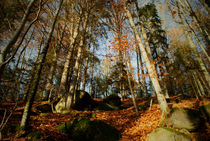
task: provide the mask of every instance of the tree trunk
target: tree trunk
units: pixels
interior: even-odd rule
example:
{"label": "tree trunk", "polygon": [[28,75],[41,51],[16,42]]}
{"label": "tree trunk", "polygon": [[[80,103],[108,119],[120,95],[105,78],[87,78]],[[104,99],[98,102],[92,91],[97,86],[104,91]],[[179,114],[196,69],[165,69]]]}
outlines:
{"label": "tree trunk", "polygon": [[139,116],[138,108],[136,102],[136,97],[135,99],[136,96],[135,91],[134,91],[131,83],[131,79],[129,71],[130,65],[130,63],[126,57],[126,53],[124,51],[124,57],[123,55],[126,65],[126,70],[128,78],[129,88],[131,92],[133,104],[134,104],[135,111],[137,116]]}
{"label": "tree trunk", "polygon": [[50,30],[48,34],[47,38],[42,51],[39,64],[37,68],[37,70],[34,77],[34,82],[33,80],[32,86],[30,90],[30,92],[26,103],[22,117],[20,125],[21,129],[22,130],[26,130],[29,121],[30,113],[34,99],[34,98],[36,94],[40,77],[41,72],[44,62],[45,61],[47,52],[49,47],[49,43],[51,39],[54,29],[58,15],[60,11],[63,0],[60,0],[58,9],[56,10],[56,14],[53,20],[53,24],[51,25]]}
{"label": "tree trunk", "polygon": [[73,54],[72,54],[74,46],[79,30],[79,25],[80,23],[78,22],[73,34],[73,39],[72,37],[71,42],[69,46],[70,47],[68,52],[64,66],[64,67],[61,79],[59,90],[58,96],[61,97],[65,95],[68,91],[68,89],[66,89],[66,85],[67,81],[69,68],[70,68],[71,58]]}
{"label": "tree trunk", "polygon": [[27,7],[26,11],[21,22],[19,26],[10,40],[4,47],[3,46],[0,52],[0,73],[1,71],[0,76],[0,81],[1,79],[1,75],[2,75],[6,64],[5,63],[7,54],[9,54],[9,51],[16,42],[22,31],[24,27],[30,13],[30,11],[32,7],[36,1],[37,0],[31,0]]}
{"label": "tree trunk", "polygon": [[143,59],[144,59],[146,66],[147,69],[152,82],[155,89],[157,98],[160,105],[160,108],[162,113],[162,117],[166,115],[167,114],[169,109],[168,110],[168,106],[165,98],[162,92],[159,81],[158,82],[158,77],[156,73],[155,67],[150,60],[146,50],[145,49],[142,42],[141,43],[141,39],[137,31],[134,21],[130,12],[124,4],[124,8],[127,14],[128,18],[130,22],[131,28],[132,28],[135,35],[136,39],[138,43],[137,45],[138,45],[141,51]]}
{"label": "tree trunk", "polygon": [[[83,75],[82,86],[81,90],[85,91],[86,80],[87,76],[87,72],[89,60],[89,55],[88,55],[90,50],[91,44],[91,36],[89,38],[88,47],[86,53],[86,57],[85,55],[86,59],[85,57],[85,63]],[[90,34],[91,35],[91,31]]]}
{"label": "tree trunk", "polygon": [[87,27],[88,17],[90,15],[86,14],[85,17],[83,25],[83,34],[80,40],[80,44],[79,45],[77,54],[75,63],[74,70],[72,77],[72,82],[71,80],[69,91],[68,100],[66,104],[66,108],[68,109],[71,108],[72,104],[73,104],[74,98],[75,87],[77,83],[78,73],[80,65],[80,61],[82,54],[82,48],[84,44],[85,40],[85,35],[86,31],[85,33]]}

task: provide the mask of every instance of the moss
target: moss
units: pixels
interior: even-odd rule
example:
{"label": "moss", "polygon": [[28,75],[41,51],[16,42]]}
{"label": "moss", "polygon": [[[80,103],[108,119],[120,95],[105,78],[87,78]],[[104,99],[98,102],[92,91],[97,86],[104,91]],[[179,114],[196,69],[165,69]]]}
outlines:
{"label": "moss", "polygon": [[63,110],[59,113],[62,114],[66,115],[71,114],[71,111],[69,110]]}
{"label": "moss", "polygon": [[183,136],[188,139],[191,140],[191,137],[189,135],[182,133],[170,128],[163,127],[163,129],[164,129],[168,131],[176,134],[179,135]]}
{"label": "moss", "polygon": [[32,139],[29,139],[29,141],[33,141],[40,140],[42,135],[42,133],[38,132],[32,132],[28,134],[27,133],[26,137],[30,137]]}
{"label": "moss", "polygon": [[[80,118],[82,119],[77,119],[73,120],[70,122],[65,123],[59,126],[58,131],[63,132],[68,134],[71,140],[72,139],[78,141],[90,141],[88,140],[95,141],[99,141],[97,140],[104,141],[115,141],[119,140],[120,136],[120,133],[113,127],[101,121],[95,120],[91,120],[87,118]],[[108,135],[110,136],[107,136]]]}
{"label": "moss", "polygon": [[49,115],[49,113],[40,113],[40,116],[45,117]]}
{"label": "moss", "polygon": [[210,119],[210,105],[203,105],[205,106],[201,106],[199,109],[199,110],[201,114],[204,119],[209,121]]}
{"label": "moss", "polygon": [[100,111],[102,111],[100,110],[105,111],[117,110],[120,108],[106,103],[102,103],[95,109]]}
{"label": "moss", "polygon": [[6,127],[7,134],[8,133],[14,133],[18,131],[20,127],[19,125],[10,125]]}

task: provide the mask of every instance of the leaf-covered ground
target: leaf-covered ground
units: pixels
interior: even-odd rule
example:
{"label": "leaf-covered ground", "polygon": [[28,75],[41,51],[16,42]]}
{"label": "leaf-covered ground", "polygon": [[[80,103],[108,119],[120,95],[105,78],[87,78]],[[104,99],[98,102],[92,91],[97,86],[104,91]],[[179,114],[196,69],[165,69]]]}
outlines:
{"label": "leaf-covered ground", "polygon": [[[149,106],[150,100],[148,99],[137,99],[137,102],[141,110],[139,116],[137,117],[134,110],[131,99],[127,99],[122,102],[122,106],[126,108],[114,111],[72,111],[73,114],[64,115],[51,113],[46,116],[42,116],[34,114],[31,117],[30,125],[33,132],[40,132],[43,134],[42,139],[45,140],[54,141],[69,140],[67,135],[61,133],[56,130],[58,126],[63,123],[79,117],[85,117],[89,114],[77,114],[80,113],[95,113],[91,119],[101,120],[117,128],[121,132],[122,136],[121,141],[145,141],[147,134],[160,125],[160,118],[161,112],[158,104],[153,104],[149,110]],[[198,103],[194,98],[189,100],[181,100],[181,102],[177,104],[168,104],[172,107],[187,108],[196,108],[202,105],[210,104],[209,100],[204,100]],[[9,120],[7,126],[14,125],[18,125],[20,122],[22,114],[19,110],[24,107],[19,104],[12,116]],[[3,140],[14,140],[15,133],[8,133],[7,134],[5,130],[2,132]],[[209,123],[206,123],[206,127],[205,131],[202,136],[206,136],[210,135],[210,130]],[[14,103],[5,102],[0,106],[7,107],[14,105]],[[0,114],[0,118],[2,121],[3,114]],[[23,140],[26,138],[21,138],[17,140]],[[192,137],[195,135],[191,135]],[[96,99],[99,100],[101,99]]]}

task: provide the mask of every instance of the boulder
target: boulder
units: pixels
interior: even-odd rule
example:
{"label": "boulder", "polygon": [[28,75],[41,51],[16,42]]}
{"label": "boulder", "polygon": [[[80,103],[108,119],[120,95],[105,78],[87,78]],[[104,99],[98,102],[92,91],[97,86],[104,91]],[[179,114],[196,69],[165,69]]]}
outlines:
{"label": "boulder", "polygon": [[72,107],[66,108],[67,100],[68,98],[69,100],[70,96],[66,97],[62,97],[56,105],[55,108],[56,113],[60,113],[67,112],[65,111],[70,109],[68,108],[72,108],[76,110],[88,110],[86,109],[92,110],[95,106],[96,108],[96,103],[87,92],[79,90],[77,90],[75,94],[76,94],[75,97],[74,104],[73,102]]}
{"label": "boulder", "polygon": [[55,112],[58,113],[62,113],[65,109],[66,111],[66,98],[64,97],[62,97],[55,106]]}
{"label": "boulder", "polygon": [[191,137],[185,134],[169,128],[156,128],[158,129],[154,129],[149,135],[148,133],[148,140],[146,141],[190,141],[193,139],[189,138]]}
{"label": "boulder", "polygon": [[73,109],[79,110],[92,109],[95,107],[96,103],[89,94],[90,93],[85,92],[87,91],[77,90],[76,92],[76,96],[75,103],[73,105]]}
{"label": "boulder", "polygon": [[198,129],[198,128],[200,124],[200,116],[199,111],[188,109],[182,109],[174,108],[176,109],[172,109],[170,113],[163,122],[163,125],[167,127],[171,127],[181,129],[186,129],[190,131]]}
{"label": "boulder", "polygon": [[120,107],[121,103],[121,99],[118,95],[114,94],[107,96],[103,101],[103,102],[116,107]]}
{"label": "boulder", "polygon": [[71,139],[74,141],[111,141],[115,141],[119,140],[120,136],[120,133],[113,127],[101,121],[97,120],[91,120],[87,118],[79,118],[81,119],[76,119],[69,122],[67,122],[63,124],[58,127],[58,131],[61,132],[68,134],[70,139]]}
{"label": "boulder", "polygon": [[205,119],[208,121],[210,120],[210,105],[203,105],[205,106],[201,106],[199,109],[200,112],[204,118]]}

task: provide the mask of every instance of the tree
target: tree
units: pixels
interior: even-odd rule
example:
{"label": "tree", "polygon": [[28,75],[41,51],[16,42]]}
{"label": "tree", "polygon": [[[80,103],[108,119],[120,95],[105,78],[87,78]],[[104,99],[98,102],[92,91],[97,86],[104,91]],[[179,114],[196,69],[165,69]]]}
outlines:
{"label": "tree", "polygon": [[[22,30],[24,27],[30,13],[30,11],[32,7],[36,1],[37,0],[31,0],[27,7],[26,11],[21,22],[19,26],[12,37],[7,44],[3,47],[0,48],[2,48],[0,54],[0,72],[3,72],[6,64],[9,62],[7,58],[6,58],[9,53],[9,51],[13,46],[16,42],[22,31]],[[1,75],[4,73],[0,73],[0,81],[1,79]],[[16,53],[15,51],[14,53]]]}
{"label": "tree", "polygon": [[160,105],[161,110],[162,114],[162,116],[165,116],[168,112],[168,108],[166,100],[162,92],[156,71],[155,72],[155,67],[152,63],[150,58],[146,50],[145,49],[143,44],[141,40],[138,32],[136,27],[132,16],[125,3],[124,4],[124,9],[126,12],[132,29],[135,35],[137,42],[142,54],[142,56],[145,62],[146,66],[147,69],[151,80],[155,89],[157,98]]}
{"label": "tree", "polygon": [[46,55],[48,51],[50,41],[53,33],[57,18],[61,8],[63,1],[64,0],[60,0],[58,8],[56,11],[55,16],[53,20],[53,22],[50,28],[50,30],[48,34],[47,39],[45,43],[40,57],[40,61],[34,76],[34,79],[32,83],[32,87],[31,87],[29,95],[25,106],[22,118],[20,126],[21,128],[21,130],[26,130],[26,128],[27,128],[30,115],[31,108],[34,100],[34,98],[36,94],[39,81],[41,72],[43,67],[43,64],[46,58]]}

